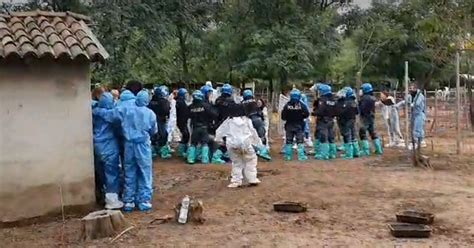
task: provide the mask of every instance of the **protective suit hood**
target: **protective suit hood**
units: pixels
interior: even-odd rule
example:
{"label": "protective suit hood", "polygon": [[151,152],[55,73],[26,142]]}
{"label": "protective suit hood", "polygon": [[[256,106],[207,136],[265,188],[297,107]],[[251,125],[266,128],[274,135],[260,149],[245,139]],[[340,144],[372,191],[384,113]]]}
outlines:
{"label": "protective suit hood", "polygon": [[125,101],[136,99],[135,95],[130,91],[128,90],[126,90],[122,92],[120,96],[120,99],[122,102]]}
{"label": "protective suit hood", "polygon": [[106,93],[103,93],[99,100],[98,105],[98,107],[102,108],[111,109],[113,108],[114,104],[114,99],[112,94],[108,92],[104,92]]}
{"label": "protective suit hood", "polygon": [[137,106],[141,107],[146,106],[149,104],[150,100],[149,95],[147,91],[141,91],[137,94],[136,101]]}

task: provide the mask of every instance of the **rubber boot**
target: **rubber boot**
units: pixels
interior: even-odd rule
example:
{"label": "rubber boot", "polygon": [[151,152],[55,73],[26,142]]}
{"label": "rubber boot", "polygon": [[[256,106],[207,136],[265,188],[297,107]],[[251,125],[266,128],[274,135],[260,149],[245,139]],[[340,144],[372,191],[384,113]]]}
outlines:
{"label": "rubber boot", "polygon": [[200,161],[203,159],[201,158],[202,152],[202,146],[198,146],[196,149],[196,152],[195,159]]}
{"label": "rubber boot", "polygon": [[168,145],[167,145],[160,147],[160,157],[163,159],[167,159],[171,158],[171,156],[170,149]]}
{"label": "rubber boot", "polygon": [[306,161],[308,159],[305,153],[305,145],[303,144],[298,144],[297,155],[298,153],[298,160],[301,161]]}
{"label": "rubber boot", "polygon": [[194,164],[196,161],[196,148],[195,146],[191,146],[188,148],[187,155],[187,162],[190,164]]}
{"label": "rubber boot", "polygon": [[158,152],[156,151],[158,151],[156,147],[154,146],[152,146],[152,159],[154,159],[158,156]]}
{"label": "rubber boot", "polygon": [[345,143],[344,146],[344,150],[345,152],[342,157],[344,159],[353,159],[353,154],[354,154],[353,150],[353,146],[352,143]]}
{"label": "rubber boot", "polygon": [[334,143],[330,143],[329,146],[330,150],[329,148],[329,159],[333,159],[337,158],[337,145]]}
{"label": "rubber boot", "polygon": [[209,146],[205,145],[203,147],[202,145],[201,156],[201,163],[204,164],[209,164],[210,161],[209,160],[210,153]]}
{"label": "rubber boot", "polygon": [[356,141],[354,142],[352,142],[353,152],[353,158],[356,158],[361,156],[360,151],[359,143]]}
{"label": "rubber boot", "polygon": [[319,140],[316,140],[314,144],[314,156],[316,160],[319,155],[320,157],[320,147],[321,145]]}
{"label": "rubber boot", "polygon": [[329,144],[327,143],[322,143],[320,146],[320,151],[319,156],[316,157],[317,160],[328,160],[329,158],[329,149],[330,151]]}
{"label": "rubber boot", "polygon": [[265,147],[256,148],[258,147],[255,148],[257,155],[258,156],[265,160],[269,161],[271,160],[271,156],[268,149]]}
{"label": "rubber boot", "polygon": [[181,144],[181,142],[178,146],[178,156],[181,157],[186,158],[186,154],[187,146],[186,144]]}
{"label": "rubber boot", "polygon": [[285,149],[284,159],[287,161],[291,161],[293,158],[293,150],[292,146],[294,145],[290,144],[287,144],[286,143],[284,151]]}
{"label": "rubber boot", "polygon": [[375,138],[377,139],[373,140],[373,144],[375,148],[375,153],[379,155],[382,155],[383,154],[383,150],[382,143],[380,138]]}
{"label": "rubber boot", "polygon": [[370,156],[371,152],[370,151],[370,145],[368,140],[361,140],[361,153],[360,151],[361,156]]}
{"label": "rubber boot", "polygon": [[225,164],[225,162],[222,158],[223,156],[223,152],[219,149],[217,149],[213,154],[211,162],[213,164]]}

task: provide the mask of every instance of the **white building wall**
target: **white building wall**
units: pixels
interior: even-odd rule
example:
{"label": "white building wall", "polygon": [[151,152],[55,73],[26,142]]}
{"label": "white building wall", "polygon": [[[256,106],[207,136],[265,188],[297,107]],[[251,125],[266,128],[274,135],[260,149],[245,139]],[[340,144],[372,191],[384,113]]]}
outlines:
{"label": "white building wall", "polygon": [[7,65],[0,63],[0,222],[7,222],[39,216],[59,211],[61,204],[60,187],[65,206],[89,205],[95,201],[93,162],[91,110],[90,104],[89,71],[88,64],[71,64],[67,65],[50,62],[33,61],[28,64]]}

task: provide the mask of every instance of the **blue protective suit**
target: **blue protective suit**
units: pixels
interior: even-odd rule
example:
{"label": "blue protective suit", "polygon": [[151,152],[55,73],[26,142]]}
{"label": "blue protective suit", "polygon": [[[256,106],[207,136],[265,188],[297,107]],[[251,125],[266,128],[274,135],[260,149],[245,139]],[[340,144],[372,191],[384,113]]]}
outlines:
{"label": "blue protective suit", "polygon": [[126,104],[118,108],[116,114],[120,121],[125,140],[125,147],[124,168],[125,180],[123,200],[126,203],[150,203],[152,198],[152,161],[151,136],[157,133],[157,122],[156,115],[147,106],[149,102],[149,96],[146,91],[142,91],[137,94],[135,106]]}
{"label": "blue protective suit", "polygon": [[[310,138],[310,121],[309,117],[305,119],[304,134],[306,139],[309,138]],[[308,97],[304,94],[302,94],[302,98],[301,99],[302,103],[304,103],[309,110]]]}
{"label": "blue protective suit", "polygon": [[128,90],[125,90],[121,93],[120,98],[120,99],[116,104],[117,107],[125,107],[136,106],[136,101],[135,103],[136,97],[132,92]]}
{"label": "blue protective suit", "polygon": [[94,148],[95,158],[99,160],[101,170],[102,170],[103,181],[105,188],[105,193],[119,193],[120,185],[120,171],[119,148],[114,128],[113,120],[107,116],[111,113],[114,103],[113,97],[110,93],[106,92],[100,98],[97,105],[93,110],[93,130]]}
{"label": "blue protective suit", "polygon": [[419,89],[416,94],[415,97],[409,96],[409,101],[412,111],[413,133],[413,137],[414,137],[416,141],[423,141],[425,134],[424,127],[425,129],[425,122],[426,118],[425,111],[426,106],[425,105],[425,97]]}

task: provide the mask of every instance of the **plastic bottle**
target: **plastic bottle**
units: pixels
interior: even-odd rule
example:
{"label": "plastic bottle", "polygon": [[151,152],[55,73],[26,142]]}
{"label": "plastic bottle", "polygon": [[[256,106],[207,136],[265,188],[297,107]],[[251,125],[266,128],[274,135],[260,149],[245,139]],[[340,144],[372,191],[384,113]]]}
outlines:
{"label": "plastic bottle", "polygon": [[183,199],[181,205],[178,221],[179,223],[184,224],[187,222],[188,212],[190,203],[190,199],[189,196],[186,195]]}

